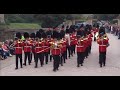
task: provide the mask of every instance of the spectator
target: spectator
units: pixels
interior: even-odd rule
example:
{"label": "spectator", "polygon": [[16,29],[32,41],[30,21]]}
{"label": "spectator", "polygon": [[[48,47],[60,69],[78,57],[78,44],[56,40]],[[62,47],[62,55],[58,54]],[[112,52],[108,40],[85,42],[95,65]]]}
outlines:
{"label": "spectator", "polygon": [[9,46],[10,54],[13,55],[14,55],[14,51],[15,51],[13,44],[13,40],[11,39],[9,42]]}
{"label": "spectator", "polygon": [[4,51],[3,51],[2,47],[2,43],[0,43],[0,59],[2,59],[2,60],[7,58]]}
{"label": "spectator", "polygon": [[13,56],[9,53],[11,52],[9,51],[7,43],[5,43],[7,42],[3,43],[2,48],[5,53],[6,56]]}
{"label": "spectator", "polygon": [[118,39],[120,39],[120,26],[118,29]]}

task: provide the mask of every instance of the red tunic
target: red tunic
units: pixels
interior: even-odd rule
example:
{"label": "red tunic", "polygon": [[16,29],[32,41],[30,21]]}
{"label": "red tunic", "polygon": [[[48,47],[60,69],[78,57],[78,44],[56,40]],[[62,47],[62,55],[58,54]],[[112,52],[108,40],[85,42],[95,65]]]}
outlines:
{"label": "red tunic", "polygon": [[43,42],[43,47],[42,45],[44,52],[49,52],[50,48],[50,43],[47,41],[46,40],[44,44]]}
{"label": "red tunic", "polygon": [[18,43],[18,41],[15,45],[15,54],[22,54],[22,51],[23,43]]}
{"label": "red tunic", "polygon": [[36,42],[35,47],[35,53],[42,53],[42,43],[40,43]]}
{"label": "red tunic", "polygon": [[[81,41],[80,44],[77,43],[76,49],[77,48],[77,52],[84,52],[85,50],[84,47],[86,46],[84,45],[84,41]],[[78,41],[77,41],[78,42]]]}
{"label": "red tunic", "polygon": [[51,52],[52,54],[53,55],[60,55],[61,51],[61,49],[59,48],[54,48],[54,50],[53,48]]}
{"label": "red tunic", "polygon": [[99,38],[97,41],[97,42],[99,45],[99,52],[106,52],[107,50],[108,39],[104,39],[102,42]]}
{"label": "red tunic", "polygon": [[29,42],[23,42],[24,52],[31,52],[32,48],[32,44],[28,41]]}

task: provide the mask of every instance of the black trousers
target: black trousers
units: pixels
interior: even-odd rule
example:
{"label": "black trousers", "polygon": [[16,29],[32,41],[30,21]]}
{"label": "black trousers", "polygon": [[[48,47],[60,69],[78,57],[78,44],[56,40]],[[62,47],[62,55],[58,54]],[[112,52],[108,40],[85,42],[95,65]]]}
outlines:
{"label": "black trousers", "polygon": [[77,65],[82,64],[83,64],[84,58],[84,52],[77,52]]}
{"label": "black trousers", "polygon": [[26,66],[26,62],[28,58],[28,62],[30,65],[31,61],[30,52],[25,52],[24,55],[25,53],[24,62]]}
{"label": "black trousers", "polygon": [[71,45],[71,55],[73,56],[74,49],[74,45]]}
{"label": "black trousers", "polygon": [[106,52],[99,52],[99,64],[102,65],[102,64],[105,65],[106,63]]}
{"label": "black trousers", "polygon": [[88,48],[88,52],[90,55],[91,51],[91,44]]}
{"label": "black trousers", "polygon": [[[67,51],[68,51],[68,56],[70,58],[70,55],[71,55],[71,46],[67,46],[67,50],[66,50],[66,57],[67,57]],[[67,59],[67,58],[66,59]]]}
{"label": "black trousers", "polygon": [[75,51],[76,45],[73,45],[73,51],[75,55]]}
{"label": "black trousers", "polygon": [[94,41],[96,41],[96,38],[94,34]]}
{"label": "black trousers", "polygon": [[34,58],[34,62],[35,60],[35,53],[33,51],[31,54],[31,62],[32,60],[32,54]]}
{"label": "black trousers", "polygon": [[120,39],[120,31],[118,34],[118,39]]}
{"label": "black trousers", "polygon": [[85,51],[85,57],[87,58],[88,57],[89,47],[87,47]]}
{"label": "black trousers", "polygon": [[44,57],[43,59],[43,53],[36,53],[35,66],[36,68],[38,65],[38,58],[40,61],[41,66],[43,66],[43,61]]}
{"label": "black trousers", "polygon": [[60,60],[60,64],[63,65],[63,60],[65,64],[65,53],[64,51],[61,55]]}
{"label": "black trousers", "polygon": [[16,54],[16,68],[18,68],[18,59],[20,59],[20,64],[22,68],[22,54]]}
{"label": "black trousers", "polygon": [[48,62],[48,58],[49,52],[44,52],[44,58],[47,65]]}
{"label": "black trousers", "polygon": [[51,54],[50,57],[50,63],[52,60],[53,56]]}
{"label": "black trousers", "polygon": [[53,61],[54,59],[53,65],[53,69],[56,70],[59,68],[60,56],[61,55],[53,55]]}

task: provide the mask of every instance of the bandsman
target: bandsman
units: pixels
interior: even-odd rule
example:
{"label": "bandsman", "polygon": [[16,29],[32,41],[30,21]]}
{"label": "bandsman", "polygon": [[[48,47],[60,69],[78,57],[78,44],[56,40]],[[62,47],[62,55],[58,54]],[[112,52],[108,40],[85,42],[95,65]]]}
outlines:
{"label": "bandsman", "polygon": [[17,34],[16,32],[16,37],[14,43],[15,50],[16,60],[16,68],[14,69],[18,69],[18,59],[20,59],[20,65],[22,69],[22,52],[23,42],[21,41],[21,37],[22,37],[20,32],[18,32]]}

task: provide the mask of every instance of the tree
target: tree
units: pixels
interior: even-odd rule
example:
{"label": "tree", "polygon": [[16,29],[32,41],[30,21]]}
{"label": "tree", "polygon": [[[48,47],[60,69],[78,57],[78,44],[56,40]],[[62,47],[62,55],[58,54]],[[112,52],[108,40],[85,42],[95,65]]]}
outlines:
{"label": "tree", "polygon": [[111,20],[119,16],[119,14],[94,14],[94,18],[100,20]]}
{"label": "tree", "polygon": [[35,19],[41,21],[42,24],[40,25],[44,28],[45,26],[46,28],[49,27],[56,27],[57,26],[66,20],[72,20],[78,18],[82,17],[81,16],[80,14],[35,14],[34,17]]}

